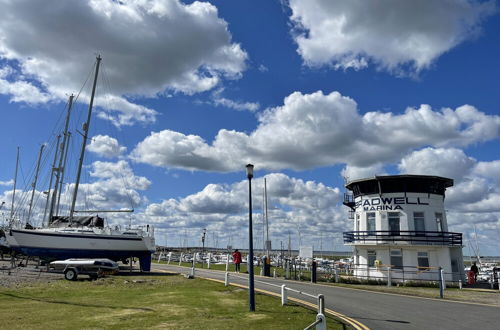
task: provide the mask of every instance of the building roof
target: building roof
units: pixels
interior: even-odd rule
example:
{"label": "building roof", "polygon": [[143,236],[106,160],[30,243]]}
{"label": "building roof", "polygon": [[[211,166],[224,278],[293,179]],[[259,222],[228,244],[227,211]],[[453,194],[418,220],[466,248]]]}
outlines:
{"label": "building roof", "polygon": [[429,193],[442,195],[444,196],[446,188],[453,186],[453,179],[436,176],[418,175],[410,175],[407,174],[403,175],[376,176],[371,178],[360,179],[351,181],[346,184],[346,188],[353,191],[354,196],[375,194],[404,192]]}

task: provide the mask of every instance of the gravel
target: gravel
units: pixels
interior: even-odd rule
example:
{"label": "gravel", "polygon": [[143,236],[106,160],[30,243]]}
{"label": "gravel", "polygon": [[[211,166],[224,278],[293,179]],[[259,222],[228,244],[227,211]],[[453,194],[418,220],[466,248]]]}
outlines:
{"label": "gravel", "polygon": [[2,261],[0,258],[0,288],[12,288],[26,286],[35,283],[46,283],[64,279],[63,275],[59,273],[47,272],[46,267],[42,266],[38,266],[38,261],[29,260],[28,265],[26,265],[26,259],[22,260],[23,267],[19,267],[21,260],[17,259],[15,262],[15,267],[13,267],[8,256],[6,256]]}

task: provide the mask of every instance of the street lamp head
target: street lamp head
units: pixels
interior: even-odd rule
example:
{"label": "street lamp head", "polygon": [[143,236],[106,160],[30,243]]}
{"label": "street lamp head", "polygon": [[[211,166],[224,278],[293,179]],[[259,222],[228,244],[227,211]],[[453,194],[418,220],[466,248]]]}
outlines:
{"label": "street lamp head", "polygon": [[253,173],[254,165],[250,164],[247,164],[246,167],[247,178],[250,179],[254,178],[253,177]]}

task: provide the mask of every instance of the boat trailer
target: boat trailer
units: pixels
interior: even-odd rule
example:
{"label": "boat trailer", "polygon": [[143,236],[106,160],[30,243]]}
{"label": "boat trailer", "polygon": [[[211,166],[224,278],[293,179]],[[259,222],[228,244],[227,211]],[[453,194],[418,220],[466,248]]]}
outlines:
{"label": "boat trailer", "polygon": [[117,273],[118,271],[118,264],[112,260],[106,259],[68,259],[64,260],[56,261],[51,262],[49,267],[55,270],[63,273],[66,280],[76,281],[79,275],[87,275],[91,280],[95,280],[100,277]]}

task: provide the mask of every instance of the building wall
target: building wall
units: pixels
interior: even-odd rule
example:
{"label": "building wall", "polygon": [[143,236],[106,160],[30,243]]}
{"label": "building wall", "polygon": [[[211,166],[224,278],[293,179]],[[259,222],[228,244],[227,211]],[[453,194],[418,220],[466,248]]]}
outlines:
{"label": "building wall", "polygon": [[358,196],[355,200],[356,204],[356,214],[355,219],[359,219],[359,230],[356,226],[356,220],[354,221],[353,230],[367,231],[367,213],[371,212],[375,212],[376,231],[385,231],[389,230],[388,217],[388,212],[400,212],[400,230],[405,231],[415,231],[413,212],[423,212],[425,220],[425,231],[440,231],[437,226],[436,219],[436,213],[441,213],[443,217],[442,222],[443,231],[448,231],[447,221],[443,201],[443,196],[434,194],[410,193],[389,193],[391,194]]}
{"label": "building wall", "polygon": [[[385,246],[372,245],[368,246],[356,246],[354,254],[357,254],[359,262],[354,264],[358,265],[354,275],[361,277],[380,278],[378,279],[387,280],[387,268],[391,263],[390,250],[401,249],[403,258],[404,274],[402,270],[392,269],[392,277],[394,281],[402,280],[404,275],[404,280],[424,280],[437,281],[439,267],[442,267],[447,281],[457,281],[463,278],[463,264],[461,252],[461,247],[435,246],[429,246],[425,245],[419,246]],[[429,269],[418,269],[418,252],[428,252]],[[375,250],[377,255],[376,259],[380,261],[380,267],[367,267],[368,263],[368,250]],[[457,268],[453,273],[451,262],[452,257],[457,260]]]}

